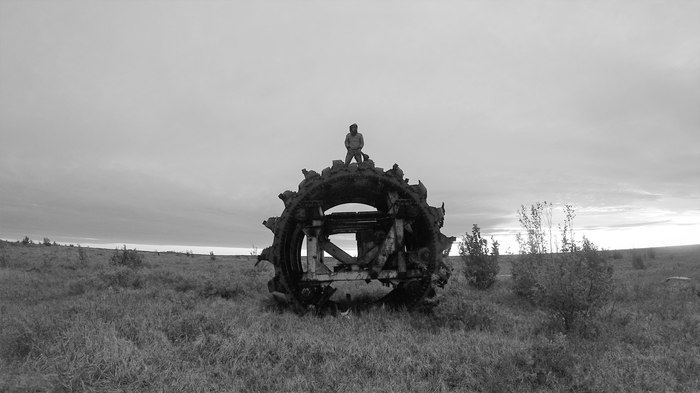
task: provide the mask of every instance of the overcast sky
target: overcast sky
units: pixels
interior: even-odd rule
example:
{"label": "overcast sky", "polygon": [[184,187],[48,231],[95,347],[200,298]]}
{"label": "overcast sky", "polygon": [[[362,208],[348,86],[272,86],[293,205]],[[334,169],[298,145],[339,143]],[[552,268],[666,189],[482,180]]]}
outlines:
{"label": "overcast sky", "polygon": [[47,238],[68,243],[105,243],[247,248],[271,245],[272,234],[260,222],[282,213],[283,205],[276,195],[287,189],[296,190],[304,168],[320,171],[345,155],[343,140],[349,124],[357,123],[375,164],[388,169],[397,162],[412,182],[423,181],[432,206],[447,205],[444,233],[458,237],[476,224],[508,246],[519,228],[515,213],[521,205],[550,200],[557,211],[564,202],[576,207],[575,228],[603,248],[620,248],[700,243],[700,2],[694,1],[510,1],[24,1],[0,0],[0,239]]}

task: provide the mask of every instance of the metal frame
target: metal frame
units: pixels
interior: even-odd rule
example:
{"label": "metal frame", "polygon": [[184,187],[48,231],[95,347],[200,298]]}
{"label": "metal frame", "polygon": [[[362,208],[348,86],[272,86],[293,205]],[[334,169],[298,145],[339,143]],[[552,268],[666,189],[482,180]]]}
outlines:
{"label": "metal frame", "polygon": [[[423,273],[419,270],[407,271],[407,259],[404,241],[404,228],[410,222],[399,217],[401,202],[396,193],[388,193],[390,212],[344,212],[325,215],[316,202],[310,202],[304,214],[307,224],[302,228],[306,238],[307,253],[301,281],[312,282],[353,281],[377,279],[383,281],[401,278],[421,277]],[[358,257],[353,257],[329,240],[328,236],[341,233],[356,233],[358,241]],[[384,239],[375,239],[370,242],[371,248],[360,247],[360,232],[379,231],[386,232]],[[325,251],[347,268],[340,271],[334,271],[324,264],[323,257]],[[391,255],[397,256],[397,269],[383,270]]]}

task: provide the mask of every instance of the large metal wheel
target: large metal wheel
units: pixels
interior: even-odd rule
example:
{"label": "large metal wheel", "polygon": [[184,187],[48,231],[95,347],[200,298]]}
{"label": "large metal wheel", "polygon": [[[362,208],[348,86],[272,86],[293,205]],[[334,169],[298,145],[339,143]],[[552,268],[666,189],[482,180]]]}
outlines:
{"label": "large metal wheel", "polygon": [[[297,192],[287,191],[279,195],[286,207],[280,216],[268,219],[263,223],[274,232],[273,245],[265,249],[258,259],[271,261],[275,267],[275,277],[269,282],[269,291],[283,295],[298,308],[322,307],[334,292],[330,284],[335,281],[378,280],[395,289],[384,299],[396,305],[414,306],[435,293],[434,286],[444,286],[450,273],[443,259],[454,238],[448,238],[439,231],[443,224],[444,208],[430,207],[426,202],[427,192],[422,183],[410,185],[397,165],[387,171],[375,167],[371,159],[361,163],[347,166],[340,161],[334,161],[333,166],[325,169],[320,173],[303,170],[305,178],[299,185]],[[358,257],[352,257],[329,240],[329,236],[337,233],[356,233]],[[353,212],[326,214],[331,208],[348,203],[363,204],[375,208],[376,212]],[[324,254],[333,256],[336,264],[332,266],[325,264]],[[305,240],[307,256],[302,255]]]}

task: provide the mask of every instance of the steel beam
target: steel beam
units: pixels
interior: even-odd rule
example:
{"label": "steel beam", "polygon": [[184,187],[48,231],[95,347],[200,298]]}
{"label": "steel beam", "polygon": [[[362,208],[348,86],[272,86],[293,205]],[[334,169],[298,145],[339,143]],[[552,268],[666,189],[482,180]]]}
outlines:
{"label": "steel beam", "polygon": [[335,244],[329,241],[322,241],[321,246],[324,251],[328,253],[341,263],[348,265],[352,265],[357,263],[357,259],[351,256],[343,250],[335,245]]}
{"label": "steel beam", "polygon": [[321,231],[322,221],[320,220],[313,220],[311,226],[303,229],[307,239],[306,274],[311,278],[315,277],[317,265],[323,265],[323,251],[320,246],[319,237]]}
{"label": "steel beam", "polygon": [[[317,273],[311,278],[308,272],[303,274],[301,280],[304,281],[325,282],[340,281],[365,281],[373,279],[368,270],[363,270],[359,271],[345,271],[325,273]],[[399,272],[396,270],[381,270],[375,279],[383,280],[399,278]],[[419,270],[408,270],[405,274],[401,276],[402,279],[411,278],[419,278],[423,276],[423,273]]]}

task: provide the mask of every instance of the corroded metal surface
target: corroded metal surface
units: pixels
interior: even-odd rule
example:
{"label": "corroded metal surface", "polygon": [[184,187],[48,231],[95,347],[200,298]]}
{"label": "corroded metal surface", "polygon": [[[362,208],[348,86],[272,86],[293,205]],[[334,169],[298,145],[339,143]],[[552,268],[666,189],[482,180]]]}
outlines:
{"label": "corroded metal surface", "polygon": [[[303,170],[304,178],[296,191],[285,191],[279,195],[285,207],[280,217],[271,217],[262,223],[274,233],[273,245],[263,250],[257,259],[270,261],[275,266],[275,275],[267,285],[276,298],[284,297],[298,308],[322,307],[334,292],[330,285],[333,281],[378,280],[394,289],[385,299],[411,308],[435,293],[434,286],[444,286],[451,272],[443,260],[454,238],[448,238],[440,232],[444,219],[444,207],[437,208],[427,205],[427,191],[423,183],[409,184],[398,164],[386,171],[375,166],[371,159],[358,164],[345,165],[343,161],[334,161],[332,166],[319,172]],[[340,233],[355,233],[357,241],[357,257],[353,257],[332,242],[328,236]],[[347,203],[364,204],[375,208],[376,212],[346,212],[326,214],[329,209]],[[324,258],[324,253],[333,256],[333,263]],[[306,240],[306,256],[301,255]]]}

